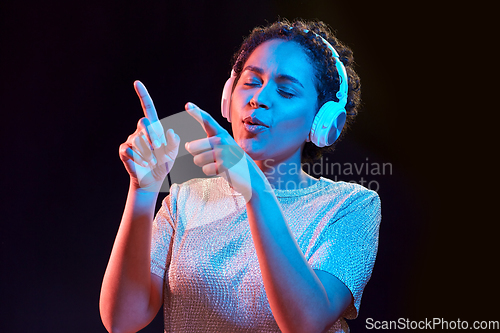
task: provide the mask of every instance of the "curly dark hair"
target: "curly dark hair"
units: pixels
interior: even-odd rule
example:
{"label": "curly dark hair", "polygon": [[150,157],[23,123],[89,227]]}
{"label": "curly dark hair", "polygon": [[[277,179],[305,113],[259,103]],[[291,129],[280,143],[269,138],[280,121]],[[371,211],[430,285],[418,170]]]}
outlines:
{"label": "curly dark hair", "polygon": [[312,162],[320,158],[325,153],[333,152],[336,143],[344,136],[346,131],[352,124],[357,113],[361,102],[360,79],[353,68],[354,61],[351,49],[340,42],[326,24],[321,21],[309,21],[297,20],[293,22],[283,19],[264,27],[256,27],[244,41],[237,53],[234,54],[232,67],[236,74],[233,89],[239,79],[245,63],[257,46],[270,39],[281,39],[295,42],[301,45],[309,58],[315,70],[315,84],[318,94],[317,109],[329,100],[338,101],[336,95],[340,86],[340,82],[332,52],[324,42],[317,35],[321,36],[331,44],[338,53],[348,75],[348,97],[346,107],[346,123],[338,140],[331,146],[320,148],[310,142],[306,142],[302,155],[302,162]]}

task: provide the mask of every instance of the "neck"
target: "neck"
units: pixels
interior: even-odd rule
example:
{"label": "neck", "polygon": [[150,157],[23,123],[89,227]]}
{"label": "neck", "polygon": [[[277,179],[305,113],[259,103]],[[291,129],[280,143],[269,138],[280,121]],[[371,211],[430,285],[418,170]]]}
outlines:
{"label": "neck", "polygon": [[319,181],[302,170],[301,163],[301,148],[292,156],[285,159],[270,159],[255,161],[257,165],[265,175],[269,183],[276,189],[282,189],[280,190],[288,189],[290,190],[308,187]]}

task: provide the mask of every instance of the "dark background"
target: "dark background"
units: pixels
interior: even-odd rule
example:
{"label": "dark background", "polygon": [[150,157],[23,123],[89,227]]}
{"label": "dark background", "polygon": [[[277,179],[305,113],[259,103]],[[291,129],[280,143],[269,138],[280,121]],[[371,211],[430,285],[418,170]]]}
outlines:
{"label": "dark background", "polygon": [[[488,147],[489,139],[473,143],[471,137],[487,130],[477,124],[490,122],[487,97],[474,95],[488,84],[479,76],[490,64],[478,61],[481,35],[474,32],[470,7],[429,2],[369,1],[234,1],[82,2],[0,2],[0,106],[4,121],[1,133],[2,161],[2,207],[0,237],[0,332],[106,332],[100,320],[98,306],[100,286],[124,206],[128,187],[128,177],[118,156],[118,146],[133,132],[142,112],[131,83],[138,78],[144,82],[152,95],[161,119],[180,111],[186,101],[194,101],[229,129],[220,115],[220,94],[230,71],[230,59],[252,27],[281,18],[321,19],[337,31],[338,37],[353,49],[363,87],[364,108],[352,130],[328,161],[391,163],[393,173],[380,176],[369,175],[364,179],[377,181],[382,202],[382,219],[379,253],[371,281],[365,289],[359,319],[349,322],[353,332],[365,332],[365,319],[382,320],[441,318],[448,320],[499,320],[496,303],[498,297],[496,229],[499,221],[490,214],[496,207],[491,192],[497,171],[484,157],[497,155]],[[162,332],[162,320],[160,315],[144,332]],[[359,176],[343,176],[338,179],[359,181]]]}

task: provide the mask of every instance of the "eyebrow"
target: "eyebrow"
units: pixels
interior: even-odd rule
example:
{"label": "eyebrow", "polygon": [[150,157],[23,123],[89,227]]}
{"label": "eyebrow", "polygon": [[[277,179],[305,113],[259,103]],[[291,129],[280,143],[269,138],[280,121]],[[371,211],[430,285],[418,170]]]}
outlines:
{"label": "eyebrow", "polygon": [[[285,74],[280,74],[277,76],[278,80],[287,80],[294,83],[300,85],[303,89],[304,87],[300,81],[296,78],[292,76]],[[248,65],[250,66],[246,66],[243,70],[243,72],[247,70],[261,75],[265,72],[264,71],[262,68],[254,66]]]}

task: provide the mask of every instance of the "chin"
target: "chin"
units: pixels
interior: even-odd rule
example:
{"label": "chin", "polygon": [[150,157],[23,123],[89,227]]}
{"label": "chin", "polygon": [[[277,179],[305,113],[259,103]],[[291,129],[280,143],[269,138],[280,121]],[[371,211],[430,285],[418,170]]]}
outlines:
{"label": "chin", "polygon": [[260,160],[265,159],[264,155],[266,150],[265,147],[260,147],[259,143],[258,143],[251,139],[241,139],[237,141],[238,145],[254,160]]}
{"label": "chin", "polygon": [[264,160],[266,159],[265,155],[261,153],[251,152],[247,152],[247,154],[253,159],[251,160],[257,161]]}

